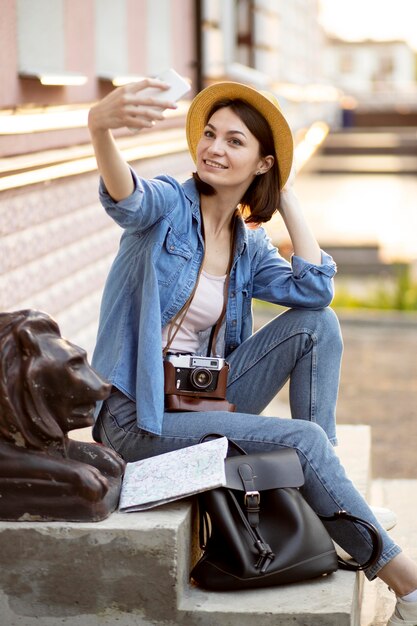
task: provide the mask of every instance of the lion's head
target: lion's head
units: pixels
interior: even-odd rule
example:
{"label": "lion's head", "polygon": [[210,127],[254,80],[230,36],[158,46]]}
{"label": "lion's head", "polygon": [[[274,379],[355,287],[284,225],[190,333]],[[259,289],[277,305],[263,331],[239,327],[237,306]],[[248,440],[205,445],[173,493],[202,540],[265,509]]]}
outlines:
{"label": "lion's head", "polygon": [[24,310],[8,313],[0,313],[0,439],[15,445],[38,450],[52,447],[63,450],[63,444],[67,431],[91,425],[96,401],[104,399],[109,394],[110,386],[88,364],[85,351],[61,337],[59,327],[51,317],[41,311]]}

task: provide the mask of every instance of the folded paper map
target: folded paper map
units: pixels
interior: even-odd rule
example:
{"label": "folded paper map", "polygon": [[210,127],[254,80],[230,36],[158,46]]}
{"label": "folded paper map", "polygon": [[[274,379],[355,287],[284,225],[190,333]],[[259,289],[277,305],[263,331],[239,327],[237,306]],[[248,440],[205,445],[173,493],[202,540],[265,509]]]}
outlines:
{"label": "folded paper map", "polygon": [[226,485],[224,460],[227,453],[228,443],[227,438],[223,437],[135,462],[127,463],[122,486],[119,505],[119,510],[123,512],[141,511],[151,508],[204,491]]}

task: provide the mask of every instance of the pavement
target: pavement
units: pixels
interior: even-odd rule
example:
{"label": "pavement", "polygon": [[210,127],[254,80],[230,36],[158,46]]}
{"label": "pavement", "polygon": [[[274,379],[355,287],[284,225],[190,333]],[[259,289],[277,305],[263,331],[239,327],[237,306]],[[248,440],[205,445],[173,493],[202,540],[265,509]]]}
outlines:
{"label": "pavement", "polygon": [[394,479],[398,478],[417,479],[416,453],[417,444],[417,318],[393,314],[389,316],[375,315],[369,319],[356,320],[352,317],[341,316],[341,323],[345,346],[342,368],[340,391],[337,412],[337,422],[343,424],[367,423],[372,429],[372,474],[374,478]]}

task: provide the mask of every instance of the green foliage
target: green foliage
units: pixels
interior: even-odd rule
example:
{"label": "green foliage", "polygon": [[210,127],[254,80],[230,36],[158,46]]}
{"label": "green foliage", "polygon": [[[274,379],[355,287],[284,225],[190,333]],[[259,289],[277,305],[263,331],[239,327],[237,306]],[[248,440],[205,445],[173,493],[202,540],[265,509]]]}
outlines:
{"label": "green foliage", "polygon": [[362,308],[405,311],[417,311],[417,284],[412,281],[409,265],[399,264],[394,266],[394,274],[390,280],[385,280],[375,284],[364,292],[352,289],[344,285],[342,279],[336,287],[336,295],[331,305],[335,308]]}
{"label": "green foliage", "polygon": [[[395,264],[390,278],[376,279],[369,282],[359,276],[353,283],[352,280],[346,281],[341,277],[336,276],[335,296],[331,306],[336,309],[363,309],[405,311],[417,311],[417,283],[413,282],[409,266],[404,264]],[[273,308],[275,316],[278,312],[276,305],[254,300],[254,311],[266,311]]]}

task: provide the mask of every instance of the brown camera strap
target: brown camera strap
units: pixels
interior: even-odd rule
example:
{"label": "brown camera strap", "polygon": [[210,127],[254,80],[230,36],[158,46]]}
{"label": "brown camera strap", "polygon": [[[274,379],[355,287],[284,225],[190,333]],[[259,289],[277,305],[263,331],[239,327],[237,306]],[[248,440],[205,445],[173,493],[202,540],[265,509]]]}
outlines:
{"label": "brown camera strap", "polygon": [[[212,330],[210,337],[208,352],[207,356],[215,355],[217,337],[225,316],[227,308],[228,293],[230,280],[230,273],[233,261],[234,244],[235,240],[236,219],[236,215],[234,215],[231,234],[231,239],[229,260],[224,287],[223,307],[220,315]],[[188,299],[184,305],[171,321],[169,326],[167,343],[163,350],[163,356],[165,357],[184,321],[190,306],[197,290],[203,268],[205,257],[205,249],[204,251],[203,258],[200,266],[195,285]],[[204,222],[202,217],[202,230],[203,240],[205,240],[204,231]]]}
{"label": "brown camera strap", "polygon": [[224,286],[224,291],[223,308],[218,320],[214,326],[211,334],[209,343],[207,356],[216,355],[216,343],[220,329],[224,319],[226,312],[227,307],[228,291],[230,279],[230,266],[228,269]]}

